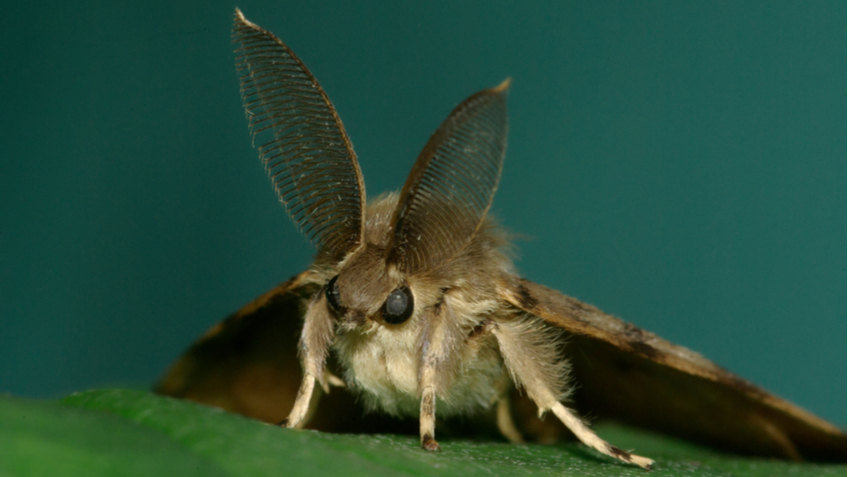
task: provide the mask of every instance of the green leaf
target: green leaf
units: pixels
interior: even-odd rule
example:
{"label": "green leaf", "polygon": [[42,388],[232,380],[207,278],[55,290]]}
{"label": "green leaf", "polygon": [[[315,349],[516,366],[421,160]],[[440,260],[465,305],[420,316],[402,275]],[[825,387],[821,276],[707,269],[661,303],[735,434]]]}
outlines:
{"label": "green leaf", "polygon": [[442,439],[442,452],[433,455],[420,449],[416,436],[380,435],[348,435],[290,430],[272,426],[197,404],[138,391],[120,390],[97,390],[71,395],[59,403],[31,401],[5,397],[0,399],[0,474],[23,475],[163,475],[298,476],[302,475],[379,476],[497,476],[501,475],[602,476],[705,476],[846,475],[846,465],[804,464],[730,456],[669,438],[618,426],[597,426],[599,433],[620,447],[633,449],[658,461],[650,475],[641,469],[615,462],[580,445],[571,443],[552,445],[516,445],[500,442]]}
{"label": "green leaf", "polygon": [[175,440],[167,438],[161,433],[128,420],[104,413],[71,407],[60,403],[19,399],[0,395],[0,475],[23,476],[85,475],[94,476],[117,476],[192,475],[215,476],[227,475],[215,462],[187,449]]}

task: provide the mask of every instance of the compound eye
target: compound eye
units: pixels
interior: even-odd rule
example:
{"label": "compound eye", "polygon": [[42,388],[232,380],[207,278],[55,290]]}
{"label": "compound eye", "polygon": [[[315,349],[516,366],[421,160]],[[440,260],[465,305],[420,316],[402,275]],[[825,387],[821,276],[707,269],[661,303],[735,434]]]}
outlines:
{"label": "compound eye", "polygon": [[390,324],[401,324],[410,318],[414,308],[413,296],[411,291],[407,286],[402,286],[391,293],[387,298],[382,308],[382,312],[383,320]]}
{"label": "compound eye", "polygon": [[329,306],[334,312],[339,313],[341,312],[343,308],[340,302],[340,293],[338,288],[337,281],[338,275],[330,280],[327,285],[325,294]]}

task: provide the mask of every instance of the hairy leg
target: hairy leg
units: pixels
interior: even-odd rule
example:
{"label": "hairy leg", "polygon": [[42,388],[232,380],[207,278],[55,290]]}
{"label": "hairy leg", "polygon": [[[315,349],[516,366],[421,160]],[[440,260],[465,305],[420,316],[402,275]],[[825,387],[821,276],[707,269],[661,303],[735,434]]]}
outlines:
{"label": "hairy leg", "polygon": [[316,379],[326,390],[327,386],[325,378],[325,365],[330,345],[334,336],[334,328],[335,320],[327,307],[325,295],[322,289],[310,303],[304,319],[304,326],[301,334],[300,345],[300,354],[303,371],[303,380],[300,387],[293,407],[288,417],[284,422],[285,426],[291,428],[300,428],[305,424],[305,420],[310,410]]}
{"label": "hairy leg", "polygon": [[493,331],[497,339],[506,366],[514,382],[525,389],[528,395],[538,406],[540,415],[551,410],[584,444],[602,453],[625,462],[635,464],[647,469],[653,464],[653,460],[635,455],[617,448],[604,441],[582,422],[578,416],[559,402],[564,393],[568,365],[560,360],[557,335],[552,335],[541,321],[531,316],[522,318],[498,322]]}

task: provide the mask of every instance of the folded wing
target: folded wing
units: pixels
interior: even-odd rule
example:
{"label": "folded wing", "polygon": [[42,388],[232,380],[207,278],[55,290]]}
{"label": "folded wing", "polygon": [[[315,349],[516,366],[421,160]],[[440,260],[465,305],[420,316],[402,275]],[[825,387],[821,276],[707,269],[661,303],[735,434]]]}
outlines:
{"label": "folded wing", "polygon": [[804,410],[724,370],[697,353],[673,344],[582,302],[540,285],[513,277],[505,277],[500,292],[501,296],[515,307],[542,318],[551,325],[568,332],[566,354],[572,365],[572,373],[576,387],[574,399],[578,409],[586,415],[614,419],[739,453],[797,459],[844,462],[846,458],[846,436],[844,432]]}

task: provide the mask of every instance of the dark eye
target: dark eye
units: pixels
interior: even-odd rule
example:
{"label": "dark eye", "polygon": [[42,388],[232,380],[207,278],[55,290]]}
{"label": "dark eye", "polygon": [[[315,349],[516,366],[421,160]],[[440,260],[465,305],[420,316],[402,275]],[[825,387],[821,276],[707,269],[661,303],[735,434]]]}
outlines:
{"label": "dark eye", "polygon": [[400,324],[406,321],[411,315],[414,308],[413,297],[412,293],[408,287],[404,286],[392,292],[387,298],[382,308],[383,320],[390,324]]}
{"label": "dark eye", "polygon": [[340,299],[340,293],[338,288],[337,281],[338,276],[334,276],[328,283],[326,289],[325,295],[330,308],[337,313],[341,312],[343,307],[341,306]]}

